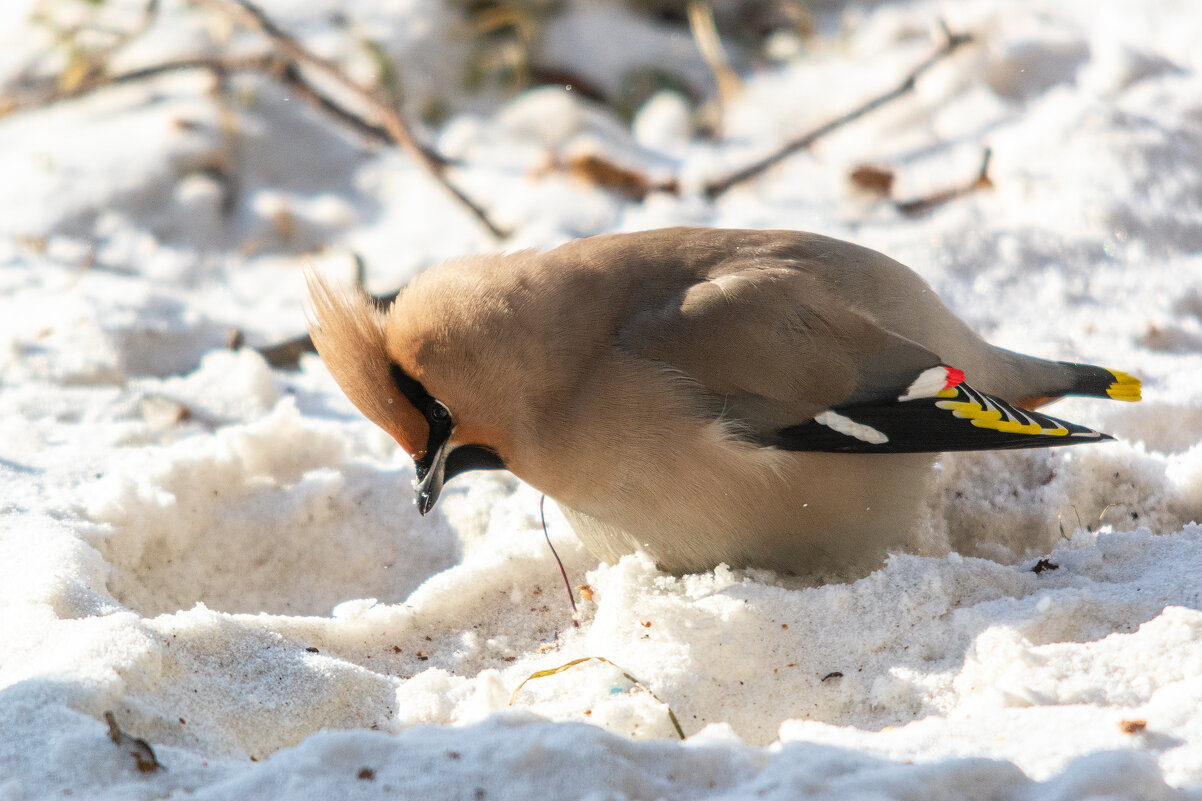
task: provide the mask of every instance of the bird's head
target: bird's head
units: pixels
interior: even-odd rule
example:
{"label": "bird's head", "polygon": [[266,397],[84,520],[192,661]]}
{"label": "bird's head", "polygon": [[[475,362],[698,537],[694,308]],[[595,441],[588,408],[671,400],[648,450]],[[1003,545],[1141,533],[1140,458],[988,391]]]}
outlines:
{"label": "bird's head", "polygon": [[394,438],[414,459],[417,476],[416,503],[423,516],[434,507],[445,481],[460,473],[475,469],[505,469],[504,442],[495,418],[496,398],[486,398],[471,367],[475,360],[457,339],[447,335],[457,324],[446,311],[424,308],[419,298],[408,299],[404,290],[388,312],[378,309],[374,301],[361,292],[336,289],[320,278],[310,274],[310,333],[316,348],[336,381],[357,408]]}

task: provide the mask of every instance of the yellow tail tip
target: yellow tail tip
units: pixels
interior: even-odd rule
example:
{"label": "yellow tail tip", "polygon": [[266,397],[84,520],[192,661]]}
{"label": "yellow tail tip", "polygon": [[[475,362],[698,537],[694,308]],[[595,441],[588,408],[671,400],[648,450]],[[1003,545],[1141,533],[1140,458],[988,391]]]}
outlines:
{"label": "yellow tail tip", "polygon": [[1116,370],[1109,370],[1116,380],[1107,388],[1107,393],[1111,399],[1129,402],[1136,402],[1141,400],[1141,383],[1139,379],[1125,372]]}

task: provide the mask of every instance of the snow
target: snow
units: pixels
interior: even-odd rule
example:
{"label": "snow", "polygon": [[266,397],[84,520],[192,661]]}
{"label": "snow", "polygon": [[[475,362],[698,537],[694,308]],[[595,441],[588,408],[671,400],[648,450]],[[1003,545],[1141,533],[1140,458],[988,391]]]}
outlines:
{"label": "snow", "polygon": [[[401,64],[407,114],[419,118],[450,96],[446,119],[422,128],[456,163],[449,175],[514,235],[500,246],[415,165],[389,149],[363,143],[262,77],[238,76],[228,105],[204,72],[175,74],[0,118],[0,500],[0,799],[53,798],[690,798],[1202,798],[1202,317],[1202,68],[1189,1],[1130,4],[888,1],[857,7],[817,4],[819,31],[779,65],[743,60],[744,92],[724,111],[722,140],[705,140],[685,99],[661,89],[627,123],[573,91],[541,87],[508,99],[463,94],[464,20],[442,3],[264,4],[281,25],[367,81],[373,68],[356,41],[373,40]],[[670,577],[639,556],[600,566],[548,503],[548,530],[573,583],[591,587],[577,628],[541,530],[538,493],[503,472],[458,476],[426,519],[411,504],[412,462],[349,404],[315,356],[293,373],[273,369],[253,349],[227,350],[234,328],[257,347],[302,331],[305,266],[348,281],[361,258],[370,290],[386,292],[439,260],[489,249],[553,246],[573,236],[682,224],[799,228],[855,240],[912,265],[970,324],[1006,348],[1123,368],[1144,379],[1142,404],[1066,400],[1053,413],[1115,434],[1118,442],[1065,450],[945,455],[937,465],[919,547],[856,582],[825,584],[753,570]],[[543,57],[615,93],[626,70],[643,68],[640,41],[700,93],[713,90],[685,35],[613,5],[575,0],[550,25]],[[933,49],[939,18],[978,40],[924,75],[915,91],[710,203],[699,186],[893,85]],[[64,69],[34,2],[7,2],[0,13],[0,79]],[[990,146],[992,186],[913,217],[850,187],[846,175],[859,163],[890,167],[903,201],[970,180]],[[166,1],[153,32],[121,57],[140,66],[213,44],[212,19],[196,6]],[[658,180],[677,175],[684,191],[631,201],[550,166],[583,153],[605,156]],[[106,710],[129,737],[145,739],[164,769],[145,773],[107,731]],[[529,675],[587,657],[604,657],[524,684]],[[228,32],[230,46],[253,50],[253,36]],[[689,737],[677,740],[669,708]]]}

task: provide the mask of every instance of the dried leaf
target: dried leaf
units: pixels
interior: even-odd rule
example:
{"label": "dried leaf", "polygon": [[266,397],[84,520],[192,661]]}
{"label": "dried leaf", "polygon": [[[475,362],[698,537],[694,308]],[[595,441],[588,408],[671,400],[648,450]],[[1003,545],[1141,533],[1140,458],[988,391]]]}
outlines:
{"label": "dried leaf", "polygon": [[1148,724],[1146,720],[1142,719],[1122,719],[1119,724],[1120,731],[1126,734],[1133,735],[1143,733],[1146,729]]}
{"label": "dried leaf", "polygon": [[867,165],[859,165],[849,175],[849,181],[857,189],[878,197],[890,197],[895,179],[895,175],[891,169]]}
{"label": "dried leaf", "polygon": [[166,769],[157,759],[150,745],[144,739],[131,737],[120,729],[112,711],[105,711],[104,716],[109,729],[109,737],[116,745],[127,750],[134,759],[138,770],[144,774]]}
{"label": "dried leaf", "polygon": [[634,201],[642,201],[651,191],[666,191],[674,193],[678,191],[677,183],[673,180],[658,184],[654,183],[644,174],[637,170],[619,165],[605,157],[595,154],[579,154],[569,158],[563,166],[574,177],[590,185],[619,193]]}

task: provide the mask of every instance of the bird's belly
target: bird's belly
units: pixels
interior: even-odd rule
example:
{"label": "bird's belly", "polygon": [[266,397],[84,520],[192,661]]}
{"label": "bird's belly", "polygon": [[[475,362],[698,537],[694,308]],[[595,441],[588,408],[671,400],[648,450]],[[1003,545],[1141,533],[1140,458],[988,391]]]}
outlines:
{"label": "bird's belly", "polygon": [[[766,452],[760,449],[741,462],[727,454],[726,470],[699,462],[687,480],[664,481],[663,476],[681,476],[681,472],[645,470],[645,484],[581,503],[559,503],[585,547],[606,563],[638,550],[647,553],[661,569],[678,574],[708,570],[723,562],[732,567],[763,567],[793,574],[856,578],[878,567],[889,551],[912,549],[916,544],[916,524],[934,456],[926,454],[875,455]],[[772,464],[758,464],[755,458],[770,459]]]}

